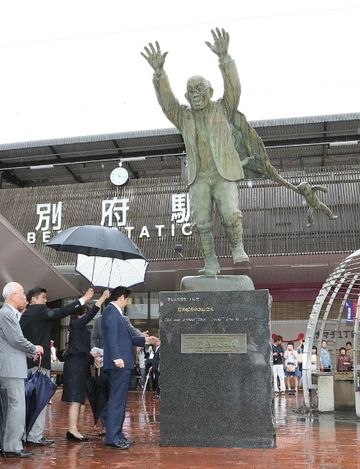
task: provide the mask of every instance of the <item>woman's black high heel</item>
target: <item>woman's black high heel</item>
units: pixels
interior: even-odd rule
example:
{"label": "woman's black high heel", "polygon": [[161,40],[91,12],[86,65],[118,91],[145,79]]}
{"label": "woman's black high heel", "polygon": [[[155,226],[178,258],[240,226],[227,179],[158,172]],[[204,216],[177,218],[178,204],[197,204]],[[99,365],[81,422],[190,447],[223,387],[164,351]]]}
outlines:
{"label": "woman's black high heel", "polygon": [[89,441],[89,439],[88,437],[84,437],[80,438],[71,433],[72,432],[67,431],[66,435],[66,439],[69,441],[76,442],[85,442]]}

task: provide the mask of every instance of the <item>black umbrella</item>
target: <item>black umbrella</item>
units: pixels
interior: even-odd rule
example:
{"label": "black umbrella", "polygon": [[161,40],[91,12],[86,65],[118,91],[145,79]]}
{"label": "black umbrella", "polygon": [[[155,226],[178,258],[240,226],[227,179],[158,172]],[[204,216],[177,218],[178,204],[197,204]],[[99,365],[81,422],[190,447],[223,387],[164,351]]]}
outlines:
{"label": "black umbrella", "polygon": [[59,251],[73,252],[78,254],[76,270],[95,286],[109,288],[113,288],[119,285],[129,287],[138,283],[143,282],[148,264],[140,250],[126,235],[115,228],[111,228],[93,225],[86,225],[66,229],[46,243],[47,246]]}
{"label": "black umbrella", "polygon": [[37,418],[41,412],[55,393],[57,387],[55,383],[53,383],[49,377],[40,371],[40,364],[38,370],[29,374],[25,383],[26,414],[26,434],[28,435]]}
{"label": "black umbrella", "polygon": [[96,425],[99,418],[103,409],[108,400],[109,396],[109,385],[106,378],[104,374],[99,372],[99,368],[96,368],[94,376],[89,377],[86,382],[86,394],[91,407],[94,419],[94,426]]}
{"label": "black umbrella", "polygon": [[63,231],[46,243],[46,245],[58,251],[72,252],[89,256],[96,256],[123,259],[130,259],[137,258],[144,259],[143,255],[137,246],[123,233],[117,229],[94,225],[86,225],[84,226],[78,226],[69,228]]}
{"label": "black umbrella", "polygon": [[0,386],[0,448],[4,456],[5,456],[4,444],[4,438],[6,425],[7,417],[7,389],[4,387]]}

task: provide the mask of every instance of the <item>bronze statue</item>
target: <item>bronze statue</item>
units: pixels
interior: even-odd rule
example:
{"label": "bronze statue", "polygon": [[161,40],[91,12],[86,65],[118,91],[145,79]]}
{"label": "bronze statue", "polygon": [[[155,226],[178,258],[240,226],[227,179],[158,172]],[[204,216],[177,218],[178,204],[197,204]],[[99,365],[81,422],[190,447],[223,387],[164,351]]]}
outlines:
{"label": "bronze statue", "polygon": [[327,188],[317,185],[311,186],[308,182],[304,181],[297,185],[297,189],[300,194],[305,198],[309,205],[309,208],[307,212],[307,227],[310,227],[313,223],[313,217],[315,210],[321,210],[327,215],[329,219],[334,220],[338,218],[328,207],[319,200],[316,191],[321,191],[327,193]]}
{"label": "bronze statue", "polygon": [[[198,272],[210,276],[215,276],[221,272],[214,246],[213,231],[213,209],[215,204],[220,215],[220,219],[231,248],[234,263],[248,262],[248,257],[243,246],[242,214],[240,210],[237,182],[246,176],[252,178],[267,177],[301,194],[297,187],[283,179],[269,160],[263,142],[256,132],[248,123],[244,115],[237,111],[241,91],[239,78],[235,62],[228,53],[229,35],[224,29],[217,28],[211,31],[215,43],[205,42],[211,51],[217,55],[219,60],[219,67],[223,77],[224,91],[222,98],[216,101],[212,100],[213,90],[209,81],[201,76],[192,76],[187,82],[187,90],[185,96],[190,106],[180,104],[171,89],[164,67],[167,52],[162,53],[158,42],[148,44],[141,53],[154,70],[153,81],[158,101],[165,115],[181,132],[184,140],[187,156],[187,171],[192,222],[205,263],[204,268]],[[310,206],[314,202],[314,198],[306,198]],[[316,203],[313,208],[319,208]]]}
{"label": "bronze statue", "polygon": [[320,201],[315,191],[320,191],[327,193],[327,188],[317,185],[311,186],[306,180],[297,185],[291,184],[282,177],[271,163],[262,140],[255,130],[251,127],[242,113],[237,112],[234,120],[232,124],[234,142],[240,158],[243,163],[245,176],[247,179],[267,178],[296,192],[304,197],[309,207],[307,213],[307,227],[312,226],[314,219],[314,213],[316,209],[322,211],[327,215],[329,219],[334,220],[338,218],[329,207]]}
{"label": "bronze statue", "polygon": [[166,116],[180,131],[184,139],[187,154],[188,180],[193,229],[197,235],[205,263],[204,269],[199,272],[212,277],[221,271],[215,251],[213,237],[213,203],[218,209],[223,227],[231,246],[234,263],[248,262],[248,257],[243,247],[242,215],[239,206],[238,190],[236,182],[244,177],[244,171],[233,141],[231,124],[237,111],[240,95],[240,83],[235,63],[228,53],[229,33],[218,29],[212,31],[214,44],[206,43],[219,59],[219,65],[224,81],[224,95],[219,101],[212,101],[213,90],[208,80],[200,76],[194,76],[189,79],[185,96],[191,106],[181,105],[173,94],[164,68],[164,64],[167,53],[162,53],[158,42],[145,47],[146,54],[141,53],[155,71],[153,81],[158,100]]}

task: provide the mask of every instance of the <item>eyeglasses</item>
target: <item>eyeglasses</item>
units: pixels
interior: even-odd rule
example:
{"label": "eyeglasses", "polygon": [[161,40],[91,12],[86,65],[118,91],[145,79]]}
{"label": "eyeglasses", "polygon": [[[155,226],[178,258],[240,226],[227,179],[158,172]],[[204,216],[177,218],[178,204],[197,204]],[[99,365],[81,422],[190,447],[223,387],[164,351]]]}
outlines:
{"label": "eyeglasses", "polygon": [[210,87],[201,86],[197,86],[199,87],[192,88],[188,88],[187,90],[187,94],[192,96],[196,94],[200,95],[205,93],[209,88]]}

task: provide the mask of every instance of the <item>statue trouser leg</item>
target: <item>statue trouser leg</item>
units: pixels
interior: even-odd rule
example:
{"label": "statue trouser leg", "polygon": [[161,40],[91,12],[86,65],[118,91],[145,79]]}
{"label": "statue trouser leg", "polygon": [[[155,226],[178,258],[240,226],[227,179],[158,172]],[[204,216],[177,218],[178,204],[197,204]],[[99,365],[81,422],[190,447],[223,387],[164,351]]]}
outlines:
{"label": "statue trouser leg", "polygon": [[215,251],[213,233],[213,210],[214,206],[211,191],[211,180],[204,178],[198,178],[196,182],[191,185],[189,189],[190,201],[193,225],[193,233],[195,233],[197,237],[197,243],[203,257],[205,263],[204,268],[198,272],[207,276],[214,276],[220,273],[220,268]]}
{"label": "statue trouser leg", "polygon": [[309,227],[313,225],[314,217],[314,209],[310,207],[307,212],[307,225],[305,226]]}
{"label": "statue trouser leg", "polygon": [[329,207],[321,202],[320,203],[320,210],[321,210],[326,214],[328,218],[334,220],[338,218],[331,210]]}
{"label": "statue trouser leg", "polygon": [[214,191],[214,197],[221,217],[221,221],[225,231],[226,236],[230,244],[232,252],[233,262],[236,263],[248,262],[249,259],[244,249],[243,242],[243,238],[242,215],[239,206],[239,199],[237,186],[236,182],[227,181],[219,176],[219,178]]}
{"label": "statue trouser leg", "polygon": [[244,249],[243,242],[243,231],[242,226],[241,219],[237,218],[232,219],[228,220],[224,224],[224,228],[231,246],[233,261],[236,265],[236,263],[248,262],[249,258]]}
{"label": "statue trouser leg", "polygon": [[198,240],[200,249],[202,253],[205,263],[204,268],[199,270],[199,273],[211,277],[215,276],[220,273],[220,266],[217,259],[215,252],[213,235],[211,231],[200,231],[195,228],[195,232],[197,232]]}

